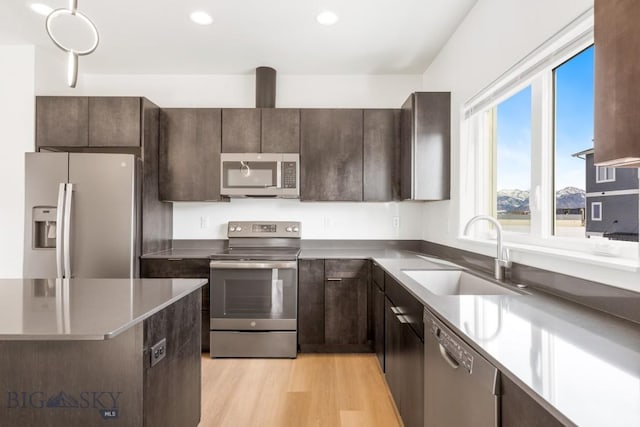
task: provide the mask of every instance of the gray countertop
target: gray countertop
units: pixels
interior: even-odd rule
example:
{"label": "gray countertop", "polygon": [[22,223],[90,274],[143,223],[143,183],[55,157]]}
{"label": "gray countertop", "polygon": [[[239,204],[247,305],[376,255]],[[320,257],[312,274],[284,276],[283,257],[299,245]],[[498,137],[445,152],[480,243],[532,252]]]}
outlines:
{"label": "gray countertop", "polygon": [[536,291],[529,291],[527,295],[481,296],[466,295],[456,296],[441,296],[433,294],[402,271],[414,269],[451,269],[451,264],[440,264],[405,251],[404,256],[378,257],[373,254],[371,258],[415,296],[471,345],[510,378],[521,386],[541,404],[563,421],[582,426],[640,426],[640,326]]}
{"label": "gray countertop", "polygon": [[102,340],[112,338],[208,283],[205,279],[0,279],[0,340]]}
{"label": "gray countertop", "polygon": [[[636,324],[533,290],[524,295],[484,296],[439,296],[430,292],[402,271],[460,268],[453,264],[420,256],[414,252],[394,249],[364,247],[360,248],[302,248],[299,259],[372,259],[416,297],[467,342],[536,400],[565,423],[583,426],[640,426],[640,326]],[[207,258],[216,249],[175,249],[170,251],[147,255],[143,258]]]}

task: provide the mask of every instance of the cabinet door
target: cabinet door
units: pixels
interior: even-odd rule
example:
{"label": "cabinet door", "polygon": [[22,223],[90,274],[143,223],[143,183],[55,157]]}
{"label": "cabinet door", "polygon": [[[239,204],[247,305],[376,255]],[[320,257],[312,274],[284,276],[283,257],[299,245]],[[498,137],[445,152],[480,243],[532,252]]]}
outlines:
{"label": "cabinet door", "polygon": [[220,190],[221,109],[194,109],[163,109],[161,113],[159,162],[160,166],[160,200],[177,201],[221,201]]}
{"label": "cabinet door", "polygon": [[[209,259],[141,259],[141,278],[209,278]],[[210,350],[209,346],[210,314],[210,285],[208,284],[201,288],[202,309],[201,336],[202,353]]]}
{"label": "cabinet door", "polygon": [[261,152],[266,153],[299,153],[300,149],[300,109],[277,109],[271,108],[261,110]]}
{"label": "cabinet door", "polygon": [[501,401],[501,425],[504,427],[559,427],[564,425],[548,412],[523,390],[510,380],[501,374],[501,388],[502,392]]}
{"label": "cabinet door", "polygon": [[405,289],[401,284],[396,281],[389,275],[385,275],[385,291],[387,296],[398,310],[403,314],[403,318],[407,323],[421,339],[424,339],[423,304]]}
{"label": "cabinet door", "polygon": [[260,152],[261,126],[261,113],[260,109],[222,109],[222,152],[227,153],[256,153]]}
{"label": "cabinet door", "polygon": [[368,260],[325,260],[325,343],[331,345],[352,346],[354,351],[365,351],[371,343],[369,339],[368,309],[369,299]]}
{"label": "cabinet door", "polygon": [[408,427],[423,427],[424,385],[424,344],[401,315],[397,315],[391,310],[392,304],[389,299],[385,297],[385,376],[404,425]]}
{"label": "cabinet door", "polygon": [[363,197],[362,175],[363,171],[363,110],[343,109],[310,109],[301,111],[301,143],[300,147],[301,161],[301,199],[309,201],[362,201]]}
{"label": "cabinet door", "polygon": [[601,162],[627,158],[636,158],[633,167],[640,167],[640,128],[637,124],[637,113],[640,109],[640,89],[638,85],[638,78],[640,74],[640,57],[637,50],[640,37],[640,28],[637,23],[640,12],[640,3],[636,0],[595,0],[595,95],[594,134],[595,162]]}
{"label": "cabinet door", "polygon": [[373,298],[374,302],[373,307],[374,341],[374,349],[380,366],[382,371],[385,372],[385,300],[384,291],[374,285],[373,288]]}
{"label": "cabinet door", "polygon": [[137,97],[91,97],[89,100],[89,146],[100,147],[115,147],[120,146],[139,147],[141,143],[141,99]]}
{"label": "cabinet door", "polygon": [[396,173],[395,161],[397,157],[395,152],[399,146],[399,122],[400,110],[372,110],[364,110],[364,143],[363,200],[368,201],[390,201],[399,198],[399,179]]}
{"label": "cabinet door", "polygon": [[299,290],[298,325],[298,343],[302,351],[313,346],[318,346],[324,344],[325,326],[324,322],[325,308],[324,277],[324,260],[299,260],[298,266],[299,270],[298,286]]}
{"label": "cabinet door", "polygon": [[37,148],[49,146],[88,146],[89,131],[88,130],[89,122],[88,115],[89,113],[87,97],[36,97],[36,144]]}

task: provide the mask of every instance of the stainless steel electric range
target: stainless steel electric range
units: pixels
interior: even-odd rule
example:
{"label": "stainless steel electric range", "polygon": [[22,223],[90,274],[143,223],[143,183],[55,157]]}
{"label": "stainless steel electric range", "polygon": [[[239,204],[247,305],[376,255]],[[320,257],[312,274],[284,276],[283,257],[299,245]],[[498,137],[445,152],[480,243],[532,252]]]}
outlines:
{"label": "stainless steel electric range", "polygon": [[211,357],[272,357],[295,358],[297,353],[297,259],[300,249],[300,223],[289,221],[254,222],[232,221],[227,224],[228,248],[211,256],[210,266],[211,312],[210,351]]}

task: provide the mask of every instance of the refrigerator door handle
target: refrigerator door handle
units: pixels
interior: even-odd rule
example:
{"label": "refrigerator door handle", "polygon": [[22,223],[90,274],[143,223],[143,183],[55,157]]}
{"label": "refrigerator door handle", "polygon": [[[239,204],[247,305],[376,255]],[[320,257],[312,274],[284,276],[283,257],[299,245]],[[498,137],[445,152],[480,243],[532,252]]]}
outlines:
{"label": "refrigerator door handle", "polygon": [[64,273],[63,252],[63,218],[65,199],[65,183],[60,183],[59,187],[57,203],[56,224],[56,262],[57,278],[62,278]]}
{"label": "refrigerator door handle", "polygon": [[63,239],[64,265],[64,278],[71,278],[71,263],[70,242],[71,220],[72,203],[73,193],[73,184],[69,183],[66,186],[64,217],[64,235]]}

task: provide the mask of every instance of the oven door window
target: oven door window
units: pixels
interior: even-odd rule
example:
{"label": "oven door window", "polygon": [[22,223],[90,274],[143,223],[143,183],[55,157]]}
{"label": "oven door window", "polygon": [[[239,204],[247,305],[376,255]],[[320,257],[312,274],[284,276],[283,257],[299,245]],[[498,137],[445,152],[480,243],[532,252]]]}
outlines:
{"label": "oven door window", "polygon": [[277,162],[273,161],[246,161],[242,162],[236,161],[225,161],[223,164],[223,184],[224,188],[268,188],[277,187]]}
{"label": "oven door window", "polygon": [[241,318],[291,319],[296,317],[297,294],[295,269],[226,270],[214,270],[211,280],[211,294],[212,317],[221,318]]}

